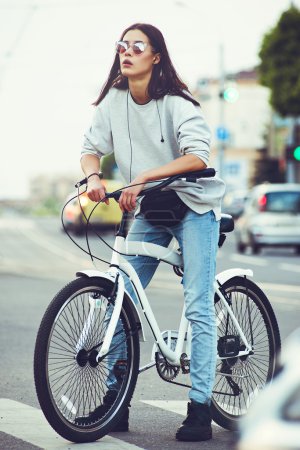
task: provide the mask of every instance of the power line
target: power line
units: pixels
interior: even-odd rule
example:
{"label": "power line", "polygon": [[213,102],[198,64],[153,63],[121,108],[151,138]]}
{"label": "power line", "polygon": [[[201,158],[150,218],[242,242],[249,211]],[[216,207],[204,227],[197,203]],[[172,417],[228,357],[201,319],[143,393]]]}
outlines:
{"label": "power line", "polygon": [[[57,0],[54,2],[48,2],[38,1],[34,3],[16,3],[12,4],[11,2],[4,3],[0,3],[0,9],[3,10],[28,9],[33,7],[42,8],[57,8],[69,6],[96,6],[103,7],[103,0],[96,0]],[[116,2],[122,2],[122,0],[113,0]],[[108,1],[104,2],[108,4]]]}
{"label": "power line", "polygon": [[32,5],[15,38],[9,49],[5,52],[4,56],[5,58],[4,62],[0,68],[0,90],[1,92],[2,83],[10,60],[23,37],[24,33],[25,33],[32,18],[35,12],[38,8],[36,5]]}
{"label": "power line", "polygon": [[27,16],[23,22],[10,48],[5,54],[6,57],[9,58],[14,54],[15,50],[18,46],[32,18],[35,12],[38,8],[38,6],[36,5],[32,5],[29,11]]}

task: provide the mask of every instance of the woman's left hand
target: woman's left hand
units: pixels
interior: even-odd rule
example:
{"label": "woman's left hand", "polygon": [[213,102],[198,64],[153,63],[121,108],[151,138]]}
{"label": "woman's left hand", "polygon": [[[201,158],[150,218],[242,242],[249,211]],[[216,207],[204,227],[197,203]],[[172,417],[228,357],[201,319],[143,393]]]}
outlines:
{"label": "woman's left hand", "polygon": [[[130,183],[129,187],[123,190],[119,200],[119,205],[122,212],[127,211],[131,211],[135,209],[136,207],[136,199],[139,194],[143,189],[146,182],[145,176],[141,175],[137,177]],[[138,186],[134,186],[135,184],[139,184]]]}

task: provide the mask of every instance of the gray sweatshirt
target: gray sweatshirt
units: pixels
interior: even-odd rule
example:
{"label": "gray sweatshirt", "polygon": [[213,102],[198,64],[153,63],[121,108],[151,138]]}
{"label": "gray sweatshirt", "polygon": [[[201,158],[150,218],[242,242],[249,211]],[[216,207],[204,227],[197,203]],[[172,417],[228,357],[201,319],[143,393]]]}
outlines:
{"label": "gray sweatshirt", "polygon": [[[82,154],[92,154],[100,157],[107,154],[114,152],[116,163],[127,184],[143,171],[162,166],[186,154],[193,154],[208,164],[209,155],[210,131],[204,119],[201,108],[189,101],[179,96],[166,95],[158,100],[152,100],[143,105],[137,104],[132,98],[129,91],[111,88],[107,95],[96,108],[91,127],[84,135]],[[200,215],[213,209],[217,220],[220,220],[221,202],[225,189],[225,184],[219,177],[200,179],[196,183],[183,181],[176,181],[169,187],[175,190],[184,203]],[[149,184],[144,187],[154,186]]]}

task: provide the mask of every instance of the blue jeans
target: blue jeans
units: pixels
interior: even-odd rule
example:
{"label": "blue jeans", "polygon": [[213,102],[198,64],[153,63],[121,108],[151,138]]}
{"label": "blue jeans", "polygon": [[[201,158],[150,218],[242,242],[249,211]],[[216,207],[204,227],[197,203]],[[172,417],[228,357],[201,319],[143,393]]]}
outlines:
{"label": "blue jeans", "polygon": [[[199,214],[189,209],[184,218],[179,224],[170,228],[153,226],[146,221],[141,214],[137,215],[126,238],[132,241],[141,241],[150,242],[167,247],[174,236],[177,240],[183,256],[184,265],[183,286],[186,310],[185,314],[191,325],[192,336],[191,345],[190,375],[192,387],[189,394],[190,399],[200,403],[210,403],[215,376],[217,348],[216,343],[216,329],[214,303],[214,282],[219,233],[219,222],[215,220],[215,214],[211,211],[204,214]],[[129,256],[125,258],[133,266],[139,277],[144,288],[149,284],[159,263],[156,259],[145,256]],[[136,300],[130,281],[125,278],[125,287],[129,293]],[[111,376],[106,383],[111,390],[119,388]],[[120,356],[124,354],[124,349],[120,349]]]}

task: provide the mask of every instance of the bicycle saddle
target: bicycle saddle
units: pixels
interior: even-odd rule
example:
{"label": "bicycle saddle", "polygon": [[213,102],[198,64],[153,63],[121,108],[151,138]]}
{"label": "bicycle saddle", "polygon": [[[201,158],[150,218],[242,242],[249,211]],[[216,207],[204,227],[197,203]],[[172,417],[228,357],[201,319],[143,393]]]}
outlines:
{"label": "bicycle saddle", "polygon": [[231,215],[223,213],[221,214],[220,229],[220,233],[224,233],[233,231],[234,229],[234,221]]}

